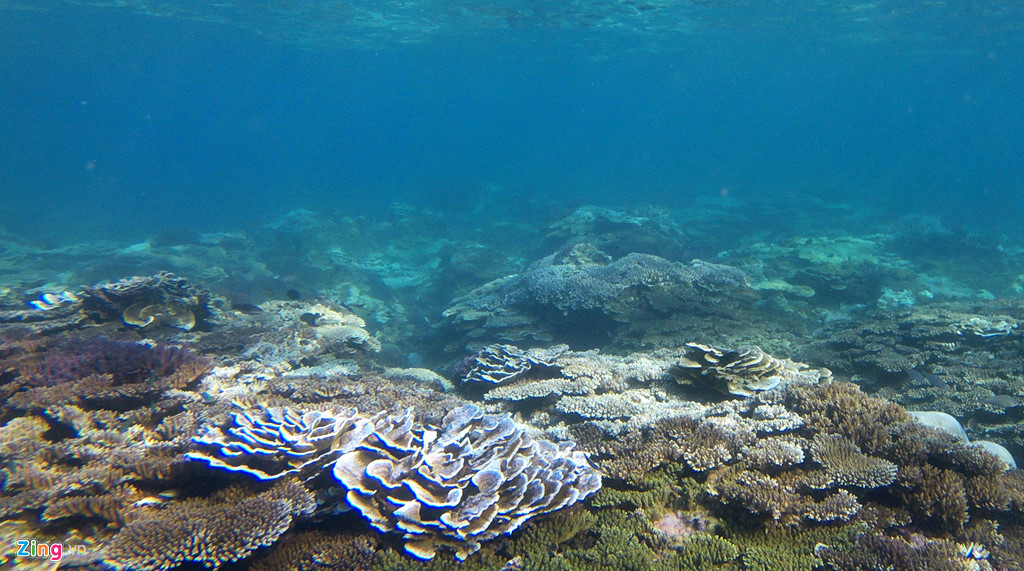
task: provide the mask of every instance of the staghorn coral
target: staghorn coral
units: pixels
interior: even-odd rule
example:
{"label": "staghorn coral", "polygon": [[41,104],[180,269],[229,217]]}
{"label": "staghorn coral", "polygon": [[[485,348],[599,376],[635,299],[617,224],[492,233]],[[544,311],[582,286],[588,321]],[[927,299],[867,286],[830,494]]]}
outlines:
{"label": "staghorn coral", "polygon": [[757,439],[753,444],[742,447],[740,452],[747,463],[761,470],[771,470],[783,467],[790,467],[802,464],[807,456],[805,450],[809,447],[806,439],[787,435]]}
{"label": "staghorn coral", "polygon": [[964,480],[960,474],[952,470],[942,469],[926,464],[916,470],[908,469],[902,472],[896,486],[897,494],[905,507],[912,515],[916,524],[922,527],[951,531],[962,529],[969,522],[968,500]]}
{"label": "staghorn coral", "polygon": [[170,345],[120,341],[103,336],[84,337],[65,334],[48,338],[34,345],[31,351],[8,358],[3,366],[13,377],[9,384],[21,390],[11,393],[5,406],[29,409],[47,405],[74,403],[93,408],[130,409],[153,401],[169,388],[185,388],[211,369],[210,359],[187,348]]}
{"label": "staghorn coral", "polygon": [[343,569],[351,571],[369,571],[373,568],[374,552],[376,547],[370,538],[349,532],[313,530],[286,534],[276,546],[274,550],[257,557],[248,568],[254,571],[311,571],[337,569]]}
{"label": "staghorn coral", "polygon": [[229,488],[210,498],[184,500],[137,517],[112,538],[105,552],[106,562],[118,569],[147,570],[167,570],[186,563],[194,563],[215,567],[245,558],[259,547],[271,546],[292,524],[294,519],[310,514],[316,505],[312,495],[295,481],[282,480],[266,491],[254,494],[243,488]]}
{"label": "staghorn coral", "polygon": [[833,434],[817,434],[809,446],[813,459],[823,466],[827,476],[836,486],[854,486],[864,488],[875,488],[889,485],[896,479],[897,471],[896,465],[886,460],[869,456],[861,452],[853,442],[844,436]]}
{"label": "staghorn coral", "polygon": [[121,527],[132,518],[132,507],[144,501],[144,495],[136,488],[127,484],[121,484],[107,493],[99,495],[69,496],[59,498],[49,503],[40,516],[42,521],[49,522],[72,517],[83,517],[97,519],[105,522],[114,527]]}
{"label": "staghorn coral", "polygon": [[930,539],[916,534],[907,539],[890,537],[875,533],[865,533],[857,537],[854,541],[834,546],[822,544],[815,548],[815,554],[828,568],[837,570],[858,569],[886,569],[903,570],[926,569],[930,571],[980,571],[993,569],[987,560],[989,555],[982,547],[971,544],[959,544],[945,539]]}
{"label": "staghorn coral", "polygon": [[833,491],[819,500],[814,495],[803,493],[813,481],[802,477],[793,478],[782,476],[774,477],[758,471],[733,469],[727,471],[725,476],[718,476],[712,490],[723,502],[741,506],[752,514],[764,516],[783,525],[795,526],[803,521],[818,522],[846,522],[858,514],[862,506],[854,495],[846,490]]}
{"label": "staghorn coral", "polygon": [[[169,418],[159,404],[136,411],[86,410],[73,405],[53,405],[41,411],[42,417],[26,416],[13,419],[0,430],[0,434],[20,433],[19,439],[3,438],[3,492],[0,496],[0,509],[7,518],[32,517],[30,510],[41,510],[47,528],[56,528],[67,518],[103,521],[112,529],[129,520],[135,502],[142,498],[133,491],[141,487],[163,489],[187,482],[189,472],[180,456],[190,441],[179,437],[168,440],[150,427],[159,426],[157,418]],[[83,524],[76,521],[69,524],[77,527]],[[176,400],[170,406],[181,406]]]}
{"label": "staghorn coral", "polygon": [[573,452],[571,443],[556,444],[531,438],[506,416],[484,415],[477,407],[467,406],[448,413],[439,427],[414,428],[407,414],[389,418],[383,427],[379,423],[360,447],[342,455],[333,466],[334,477],[348,489],[347,501],[382,531],[398,530],[405,534],[405,550],[418,557],[430,560],[442,544],[454,547],[459,560],[478,550],[481,543],[504,533],[511,533],[529,518],[573,504],[599,489],[602,481],[580,452]]}
{"label": "staghorn coral", "polygon": [[805,419],[806,423],[822,433],[839,434],[851,439],[856,445],[869,454],[883,455],[892,448],[894,438],[887,427],[909,422],[910,418],[904,409],[886,401],[869,397],[854,384],[834,382],[819,387],[795,385],[785,390],[783,402],[787,408]]}

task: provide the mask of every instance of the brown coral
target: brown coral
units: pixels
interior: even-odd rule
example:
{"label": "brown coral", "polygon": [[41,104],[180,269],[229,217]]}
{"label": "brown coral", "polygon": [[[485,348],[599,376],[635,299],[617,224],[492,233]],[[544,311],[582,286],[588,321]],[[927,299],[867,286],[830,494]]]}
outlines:
{"label": "brown coral", "polygon": [[211,296],[209,292],[185,279],[166,272],[161,272],[151,276],[137,276],[84,288],[79,306],[82,313],[88,316],[96,323],[121,322],[139,326],[154,324],[158,321],[163,324],[188,330],[211,315],[209,304]]}
{"label": "brown coral", "polygon": [[889,485],[895,480],[897,473],[897,466],[891,462],[862,453],[853,442],[844,436],[833,434],[817,434],[813,440],[810,447],[814,460],[823,466],[829,478],[838,486],[854,486],[864,488],[875,488]]}
{"label": "brown coral", "polygon": [[284,480],[264,492],[254,494],[239,488],[229,489],[212,498],[186,500],[172,504],[163,509],[150,511],[131,522],[113,537],[106,551],[106,561],[117,568],[141,571],[167,570],[186,563],[193,563],[215,567],[244,558],[258,548],[272,544],[291,526],[294,519],[311,513],[315,506],[315,501],[310,493],[294,481]]}

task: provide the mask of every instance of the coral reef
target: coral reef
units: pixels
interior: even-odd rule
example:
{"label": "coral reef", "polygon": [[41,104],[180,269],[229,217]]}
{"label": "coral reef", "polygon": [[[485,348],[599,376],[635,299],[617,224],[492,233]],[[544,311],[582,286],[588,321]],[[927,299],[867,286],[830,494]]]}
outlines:
{"label": "coral reef", "polygon": [[187,348],[170,345],[122,341],[103,336],[82,337],[63,334],[48,337],[28,343],[6,344],[6,355],[0,358],[0,370],[11,377],[0,386],[7,398],[4,407],[36,408],[59,404],[77,404],[90,408],[133,408],[138,404],[155,400],[167,389],[182,389],[211,370],[211,359]]}
{"label": "coral reef", "polygon": [[273,300],[254,307],[258,310],[247,314],[235,312],[231,320],[222,320],[216,329],[203,336],[199,342],[206,350],[224,354],[226,363],[238,363],[251,361],[283,371],[319,365],[336,365],[344,362],[352,366],[363,357],[377,353],[381,348],[380,342],[365,329],[365,321],[341,305],[324,300],[279,301]]}
{"label": "coral reef", "polygon": [[77,293],[66,291],[59,294],[44,293],[40,300],[31,304],[32,309],[0,307],[0,324],[18,325],[36,335],[47,335],[99,324],[120,323],[139,328],[156,329],[167,327],[190,331],[212,315],[211,294],[204,288],[166,271],[149,276],[137,276],[112,282],[104,282],[88,287]]}
{"label": "coral reef", "polygon": [[765,293],[784,298],[793,312],[807,311],[809,301],[819,306],[834,306],[873,303],[878,300],[885,288],[895,289],[912,282],[912,265],[887,249],[888,236],[881,233],[865,236],[799,236],[767,243],[759,242],[731,250],[722,255],[723,260],[745,271],[751,276],[752,287]]}
{"label": "coral reef", "polygon": [[797,353],[800,360],[824,364],[842,375],[852,377],[873,394],[891,400],[914,410],[940,411],[952,415],[971,431],[974,439],[994,441],[1012,450],[1021,451],[1020,429],[1024,424],[1024,413],[1017,395],[1024,394],[1020,357],[1024,347],[1023,337],[1013,325],[1024,319],[1024,306],[1017,300],[996,300],[984,304],[959,302],[939,303],[896,311],[872,311],[856,318],[830,322],[817,338]]}
{"label": "coral reef", "polygon": [[[0,518],[5,536],[88,544],[93,554],[70,565],[153,569],[216,566],[262,569],[615,569],[1008,568],[1024,567],[1024,477],[1006,459],[1022,427],[1020,303],[1008,299],[930,304],[906,284],[886,281],[883,287],[913,292],[915,305],[826,316],[825,327],[809,345],[795,342],[770,315],[783,295],[798,314],[810,301],[798,289],[751,289],[728,267],[670,262],[622,245],[610,255],[578,242],[536,265],[465,295],[469,309],[490,286],[497,313],[457,314],[435,330],[449,345],[474,347],[448,380],[426,368],[457,357],[440,352],[407,355],[377,328],[334,301],[297,293],[290,300],[231,304],[208,293],[208,312],[188,332],[173,323],[176,301],[118,297],[143,278],[108,283],[88,315],[79,306],[96,293],[42,295],[23,318],[0,323]],[[334,268],[366,264],[364,276],[388,274],[364,238],[353,233],[353,247],[341,253],[309,252]],[[952,412],[974,443],[928,426],[903,408],[836,379],[845,378],[916,409]],[[366,302],[369,292],[408,291],[452,261],[418,273],[401,263],[388,280],[351,295]],[[599,326],[601,352],[570,350],[564,330]],[[642,213],[631,211],[579,230],[623,237]],[[803,261],[842,277],[871,261],[819,255]],[[497,261],[482,273],[517,271],[516,263]],[[455,242],[431,253],[454,260]],[[2,552],[0,565],[14,563],[13,553]],[[977,442],[989,436],[1007,448]]]}
{"label": "coral reef", "polygon": [[513,532],[528,519],[576,503],[601,488],[601,476],[590,467],[582,453],[573,451],[572,443],[557,444],[531,438],[507,417],[486,415],[472,405],[449,412],[440,426],[414,429],[406,416],[392,419],[384,429],[376,429],[363,445],[341,456],[334,465],[334,476],[348,489],[347,500],[382,531],[398,530],[404,533],[406,550],[419,558],[431,559],[442,544],[454,547],[459,560],[478,550],[482,542]]}
{"label": "coral reef", "polygon": [[447,325],[470,339],[501,339],[532,344],[548,344],[555,338],[586,349],[602,346],[622,335],[621,344],[636,344],[641,342],[631,328],[646,324],[657,330],[668,328],[670,319],[683,320],[700,330],[705,330],[710,316],[718,327],[740,326],[735,320],[742,306],[751,302],[747,277],[735,268],[694,260],[688,266],[648,254],[630,253],[615,261],[589,244],[578,242],[536,262],[523,272],[493,281],[457,299],[444,313]]}
{"label": "coral reef", "polygon": [[127,324],[140,327],[155,326],[168,326],[189,330],[211,315],[210,292],[185,279],[166,272],[161,272],[151,276],[139,276],[94,285],[83,289],[79,310],[96,323],[122,321]]}
{"label": "coral reef", "polygon": [[969,364],[981,366],[974,374],[984,371],[987,363],[975,354],[992,353],[995,358],[1020,349],[1020,336],[1013,334],[1018,315],[1024,314],[1024,307],[1017,303],[1005,302],[1000,306],[991,303],[983,313],[967,304],[933,304],[926,307],[895,311],[874,311],[856,320],[832,321],[822,333],[819,341],[801,352],[801,358],[816,360],[844,373],[876,378],[880,375],[895,375],[914,368],[957,370],[952,365],[966,356]]}
{"label": "coral reef", "polygon": [[545,242],[556,246],[570,242],[586,241],[616,258],[635,252],[655,255],[674,259],[683,257],[694,242],[700,238],[699,233],[686,231],[686,226],[680,224],[669,211],[651,206],[631,208],[625,211],[595,206],[583,206],[568,215],[548,225],[548,231]]}
{"label": "coral reef", "polygon": [[670,372],[680,382],[696,385],[717,392],[741,396],[751,396],[756,392],[773,388],[783,381],[805,376],[809,382],[818,382],[832,375],[826,368],[802,373],[800,369],[807,369],[806,365],[787,360],[779,360],[765,353],[758,347],[749,347],[736,350],[726,349],[688,342],[686,355]]}
{"label": "coral reef", "polygon": [[[195,440],[209,451],[189,453],[188,458],[204,461],[214,467],[269,480],[296,473],[308,482],[328,468],[347,491],[346,501],[381,531],[402,531],[406,550],[419,558],[431,559],[442,545],[452,546],[460,560],[480,549],[481,543],[514,531],[528,519],[576,503],[599,489],[601,478],[569,443],[556,444],[532,438],[505,416],[484,415],[476,406],[468,405],[447,413],[438,427],[414,426],[410,410],[392,417],[382,413],[369,418],[312,411],[300,414],[287,409],[266,408],[260,416],[244,412],[234,414],[232,426],[225,430],[212,428]],[[341,496],[328,490],[323,496]]]}
{"label": "coral reef", "polygon": [[106,561],[116,568],[144,571],[165,571],[186,563],[195,563],[210,567],[216,567],[245,558],[255,550],[272,544],[291,527],[293,521],[311,513],[316,503],[307,490],[295,482],[283,481],[266,491],[255,494],[243,488],[228,488],[208,498],[185,500],[159,510],[148,510],[120,530],[111,540],[105,551]]}
{"label": "coral reef", "polygon": [[[563,435],[566,427],[584,421],[592,421],[608,433],[627,438],[663,419],[673,419],[701,413],[704,409],[697,401],[720,400],[732,393],[738,396],[753,394],[756,386],[765,389],[783,382],[821,383],[831,378],[828,370],[809,369],[802,363],[776,359],[757,349],[737,351],[691,343],[679,350],[665,350],[621,356],[600,354],[596,351],[578,352],[559,346],[543,349],[523,350],[511,345],[488,346],[462,361],[455,372],[464,392],[502,406],[504,410],[522,415],[536,425],[546,427],[552,434]],[[711,352],[718,355],[719,366],[712,365],[708,359]]]}

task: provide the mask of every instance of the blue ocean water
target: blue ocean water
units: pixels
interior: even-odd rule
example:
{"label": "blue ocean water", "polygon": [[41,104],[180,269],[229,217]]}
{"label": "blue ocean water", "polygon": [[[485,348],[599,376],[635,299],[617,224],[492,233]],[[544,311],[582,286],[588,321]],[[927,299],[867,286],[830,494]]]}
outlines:
{"label": "blue ocean water", "polygon": [[648,203],[678,208],[699,198],[727,194],[734,199],[795,204],[809,196],[828,202],[855,199],[901,214],[914,210],[975,228],[1020,235],[1019,209],[1024,205],[1024,6],[1020,2],[854,3],[637,2],[574,4],[575,8],[540,2],[382,4],[374,18],[357,12],[361,3],[241,3],[63,2],[0,2],[0,187],[6,232],[45,239],[74,236],[142,237],[172,227],[205,231],[255,227],[296,208],[374,216],[396,201],[430,206],[458,217],[495,191],[511,203],[622,205]]}
{"label": "blue ocean water", "polygon": [[93,569],[410,569],[787,568],[1024,569],[1024,476],[1016,468],[1024,453],[1024,0],[378,0],[0,0],[0,568],[69,566]]}

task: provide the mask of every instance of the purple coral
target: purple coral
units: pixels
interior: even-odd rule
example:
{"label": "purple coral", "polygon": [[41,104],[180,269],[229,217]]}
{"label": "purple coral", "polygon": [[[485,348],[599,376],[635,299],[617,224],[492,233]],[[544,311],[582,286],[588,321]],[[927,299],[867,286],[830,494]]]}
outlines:
{"label": "purple coral", "polygon": [[47,343],[43,349],[23,360],[18,368],[24,381],[31,386],[50,386],[81,379],[93,375],[111,375],[114,385],[133,384],[170,376],[183,367],[203,368],[208,365],[208,358],[183,347],[123,341],[100,336],[84,338],[66,335]]}

